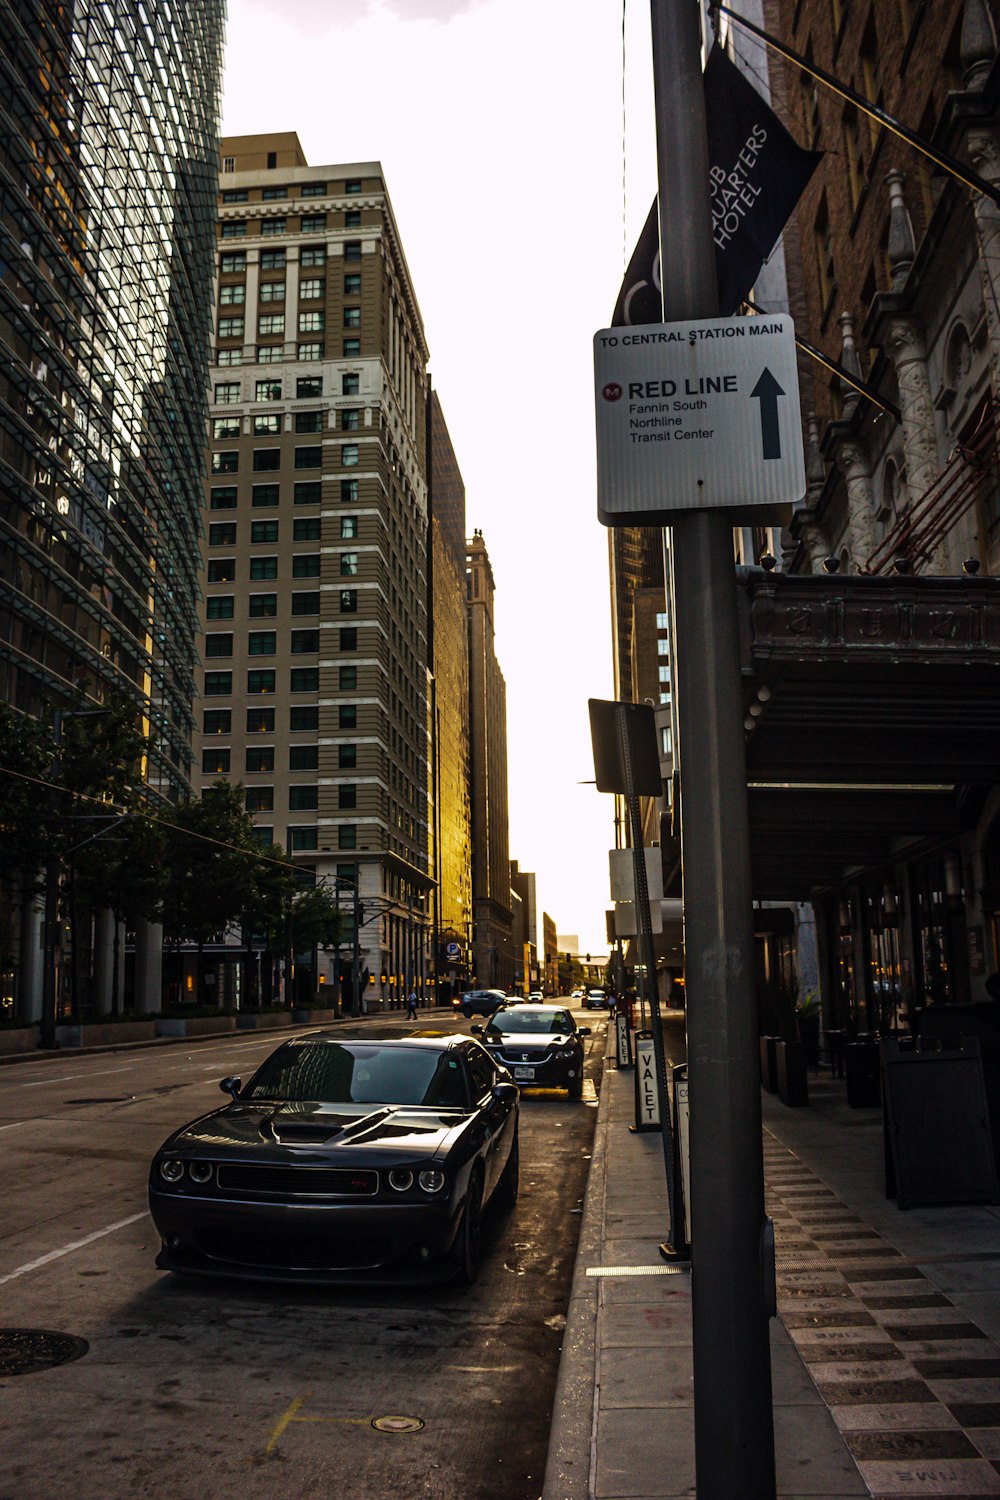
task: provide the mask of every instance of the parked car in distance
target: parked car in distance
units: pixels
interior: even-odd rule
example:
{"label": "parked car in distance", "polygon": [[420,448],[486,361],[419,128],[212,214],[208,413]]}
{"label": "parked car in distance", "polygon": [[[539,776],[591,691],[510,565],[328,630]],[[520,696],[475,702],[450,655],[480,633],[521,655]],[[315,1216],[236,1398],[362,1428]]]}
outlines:
{"label": "parked car in distance", "polygon": [[506,1002],[508,998],[505,991],[498,989],[469,990],[453,999],[453,1007],[460,1010],[462,1015],[467,1019],[474,1015],[491,1015],[498,1007]]}
{"label": "parked car in distance", "polygon": [[587,992],[584,1001],[584,1008],[589,1009],[600,1009],[607,1008],[609,1003],[607,994],[603,988],[590,988]]}
{"label": "parked car in distance", "polygon": [[540,990],[530,991],[528,998],[529,1003],[540,1003],[543,1001],[544,997]]}
{"label": "parked car in distance", "polygon": [[221,1080],[231,1102],[172,1133],[154,1156],[149,1177],[149,1208],[163,1244],[155,1264],[171,1272],[307,1283],[416,1283],[457,1278],[471,1284],[478,1267],[481,1217],[491,1198],[512,1205],[518,1190],[518,1094],[509,1074],[479,1043],[465,1036],[443,1035],[341,1042],[328,1034],[291,1039],[269,1056],[244,1086],[236,1076]]}
{"label": "parked car in distance", "polygon": [[516,1083],[527,1086],[567,1088],[572,1099],[581,1099],[584,1076],[584,1052],[583,1039],[591,1034],[588,1027],[578,1027],[570,1011],[558,1005],[529,1003],[511,1007],[503,1007],[495,1013],[484,1028],[473,1027],[474,1034],[482,1036],[483,1044],[497,1062],[510,1072]]}

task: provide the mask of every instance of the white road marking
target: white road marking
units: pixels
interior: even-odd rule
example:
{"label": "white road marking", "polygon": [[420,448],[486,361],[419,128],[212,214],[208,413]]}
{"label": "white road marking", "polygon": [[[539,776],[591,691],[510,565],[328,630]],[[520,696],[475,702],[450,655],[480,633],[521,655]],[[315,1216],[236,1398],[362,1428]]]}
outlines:
{"label": "white road marking", "polygon": [[60,1075],[54,1078],[49,1078],[31,1083],[11,1083],[10,1088],[34,1088],[79,1078],[101,1076],[128,1071],[128,1068],[117,1068],[113,1069],[89,1071],[70,1075]]}
{"label": "white road marking", "polygon": [[101,1238],[148,1217],[146,1210],[96,1231],[85,1237],[27,1263],[0,1277],[0,1285],[5,1284],[45,1265],[65,1256]]}
{"label": "white road marking", "polygon": [[0,1125],[0,1131],[10,1130],[11,1129],[20,1128],[28,1123],[28,1121],[19,1121],[4,1125]]}

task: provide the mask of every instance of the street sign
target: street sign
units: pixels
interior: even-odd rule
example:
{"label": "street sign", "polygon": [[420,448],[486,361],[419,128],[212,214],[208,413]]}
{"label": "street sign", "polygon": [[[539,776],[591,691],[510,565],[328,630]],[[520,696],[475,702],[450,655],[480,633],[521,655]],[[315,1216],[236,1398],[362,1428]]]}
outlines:
{"label": "street sign", "polygon": [[607,526],[668,524],[670,515],[684,510],[721,509],[759,521],[782,522],[806,491],[793,320],[785,314],[754,317],[716,318],[600,330],[594,338],[599,520]]}
{"label": "street sign", "polygon": [[449,959],[458,959],[460,950],[459,944],[453,941],[449,941],[446,946],[446,954]]}
{"label": "street sign", "polygon": [[649,1032],[637,1031],[634,1038],[635,1072],[635,1123],[634,1128],[635,1132],[656,1131],[661,1130],[661,1105],[654,1050],[653,1035]]}

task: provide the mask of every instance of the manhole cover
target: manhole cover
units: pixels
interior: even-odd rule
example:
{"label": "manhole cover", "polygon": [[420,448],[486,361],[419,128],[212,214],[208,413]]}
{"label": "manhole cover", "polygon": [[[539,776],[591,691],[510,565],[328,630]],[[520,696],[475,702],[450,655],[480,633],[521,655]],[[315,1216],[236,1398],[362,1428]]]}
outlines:
{"label": "manhole cover", "polygon": [[395,1434],[418,1432],[425,1425],[422,1419],[410,1416],[394,1415],[387,1415],[372,1419],[371,1426],[378,1431]]}
{"label": "manhole cover", "polygon": [[89,1345],[85,1340],[63,1333],[29,1329],[9,1329],[0,1329],[0,1378],[23,1375],[54,1367],[77,1359],[88,1353]]}

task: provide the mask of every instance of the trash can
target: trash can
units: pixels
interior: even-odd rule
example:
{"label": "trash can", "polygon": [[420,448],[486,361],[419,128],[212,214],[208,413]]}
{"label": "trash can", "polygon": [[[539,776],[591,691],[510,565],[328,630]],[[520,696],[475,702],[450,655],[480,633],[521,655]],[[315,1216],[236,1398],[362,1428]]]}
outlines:
{"label": "trash can", "polygon": [[851,1109],[876,1108],[881,1105],[881,1085],[878,1043],[872,1040],[848,1043],[843,1047],[844,1071],[848,1104]]}

